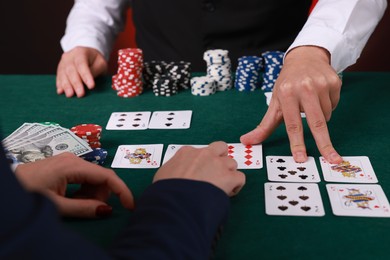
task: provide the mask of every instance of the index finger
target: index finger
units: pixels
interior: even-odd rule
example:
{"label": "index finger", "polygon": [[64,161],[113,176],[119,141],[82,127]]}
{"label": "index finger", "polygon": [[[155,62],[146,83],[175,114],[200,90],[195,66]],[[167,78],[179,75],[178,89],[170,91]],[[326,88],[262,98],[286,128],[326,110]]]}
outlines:
{"label": "index finger", "polygon": [[281,113],[276,100],[271,100],[270,106],[264,116],[260,123],[256,128],[240,137],[240,142],[246,145],[253,144],[257,144],[262,142],[269,137],[276,128],[280,125],[283,120],[282,112]]}
{"label": "index finger", "polygon": [[342,162],[342,157],[337,153],[332,144],[331,141],[326,121],[325,117],[320,107],[319,103],[311,103],[307,102],[307,104],[304,104],[303,107],[305,111],[308,124],[314,138],[317,146],[322,156],[330,163],[334,164]]}
{"label": "index finger", "polygon": [[82,80],[87,87],[89,89],[90,89],[94,88],[95,84],[93,76],[91,70],[90,66],[89,68],[88,60],[84,59],[79,59],[81,60],[77,60],[76,65],[78,72]]}

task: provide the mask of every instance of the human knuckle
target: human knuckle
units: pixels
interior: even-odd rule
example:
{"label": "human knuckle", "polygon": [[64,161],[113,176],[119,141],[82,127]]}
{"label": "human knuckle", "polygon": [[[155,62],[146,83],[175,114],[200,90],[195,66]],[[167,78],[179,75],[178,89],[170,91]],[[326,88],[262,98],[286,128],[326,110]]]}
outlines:
{"label": "human knuckle", "polygon": [[331,153],[329,152],[333,151],[333,146],[329,143],[328,143],[321,145],[319,148],[319,150],[325,153],[326,154]]}
{"label": "human knuckle", "polygon": [[294,89],[294,85],[292,83],[288,82],[281,82],[278,89],[278,94],[283,97],[288,97],[293,95]]}
{"label": "human knuckle", "polygon": [[287,132],[293,134],[300,133],[302,130],[302,126],[301,128],[300,124],[296,123],[289,123],[291,124],[287,124],[286,127]]}
{"label": "human knuckle", "polygon": [[327,128],[327,125],[325,120],[319,119],[320,120],[315,120],[311,125],[313,129],[313,130],[318,131],[323,130]]}

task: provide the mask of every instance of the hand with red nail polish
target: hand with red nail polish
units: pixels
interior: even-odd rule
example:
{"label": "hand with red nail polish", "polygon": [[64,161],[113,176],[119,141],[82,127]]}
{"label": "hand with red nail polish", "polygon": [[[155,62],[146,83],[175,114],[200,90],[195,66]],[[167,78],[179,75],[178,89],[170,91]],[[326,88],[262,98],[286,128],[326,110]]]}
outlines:
{"label": "hand with red nail polish", "polygon": [[[56,205],[61,215],[68,217],[90,218],[101,217],[106,217],[111,215],[112,209],[106,202],[112,193],[116,194],[125,208],[134,209],[134,200],[131,192],[123,181],[113,171],[86,161],[70,153],[64,153],[46,159],[26,164],[22,164],[17,167],[15,173],[17,177],[22,184],[28,191],[39,192],[44,194],[52,200]],[[71,198],[65,196],[66,190],[68,184],[80,184],[79,190],[73,194]]]}

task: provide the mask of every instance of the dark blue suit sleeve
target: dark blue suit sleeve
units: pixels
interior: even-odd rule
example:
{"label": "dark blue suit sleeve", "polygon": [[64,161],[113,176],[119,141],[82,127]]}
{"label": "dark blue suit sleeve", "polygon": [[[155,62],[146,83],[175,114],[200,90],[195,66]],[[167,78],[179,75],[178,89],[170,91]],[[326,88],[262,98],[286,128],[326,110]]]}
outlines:
{"label": "dark blue suit sleeve", "polygon": [[179,179],[159,181],[148,188],[137,203],[137,207],[131,216],[130,223],[114,243],[110,252],[106,252],[67,229],[62,225],[56,209],[51,201],[42,195],[26,192],[19,183],[10,168],[0,144],[0,204],[2,208],[0,216],[0,259],[106,259],[110,258],[141,259],[208,259],[212,253],[212,246],[219,231],[226,220],[229,208],[229,198],[223,191],[208,183]]}
{"label": "dark blue suit sleeve", "polygon": [[212,255],[214,242],[227,219],[229,208],[229,198],[222,190],[208,183],[181,179],[161,180],[148,187],[136,205],[136,209],[131,217],[129,226],[125,229],[112,248],[112,253],[116,258],[129,259],[198,259],[209,259]]}
{"label": "dark blue suit sleeve", "polygon": [[0,216],[0,259],[108,259],[107,253],[63,227],[55,207],[47,198],[39,194],[29,193],[24,190],[19,183],[10,168],[8,162],[5,158],[3,149],[0,144],[0,204],[2,208]]}

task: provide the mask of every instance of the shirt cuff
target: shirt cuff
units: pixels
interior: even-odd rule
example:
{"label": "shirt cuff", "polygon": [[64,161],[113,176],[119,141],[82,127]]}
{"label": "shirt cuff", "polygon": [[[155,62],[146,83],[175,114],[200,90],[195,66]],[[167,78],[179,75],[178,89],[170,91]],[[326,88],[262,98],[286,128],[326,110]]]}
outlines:
{"label": "shirt cuff", "polygon": [[293,43],[286,52],[287,53],[294,48],[302,46],[317,46],[325,49],[330,52],[331,58],[331,65],[338,73],[342,71],[349,66],[355,63],[359,55],[353,47],[348,45],[347,41],[341,33],[331,29],[332,28],[323,28],[323,26],[315,25],[310,25],[304,27],[297,37]]}

